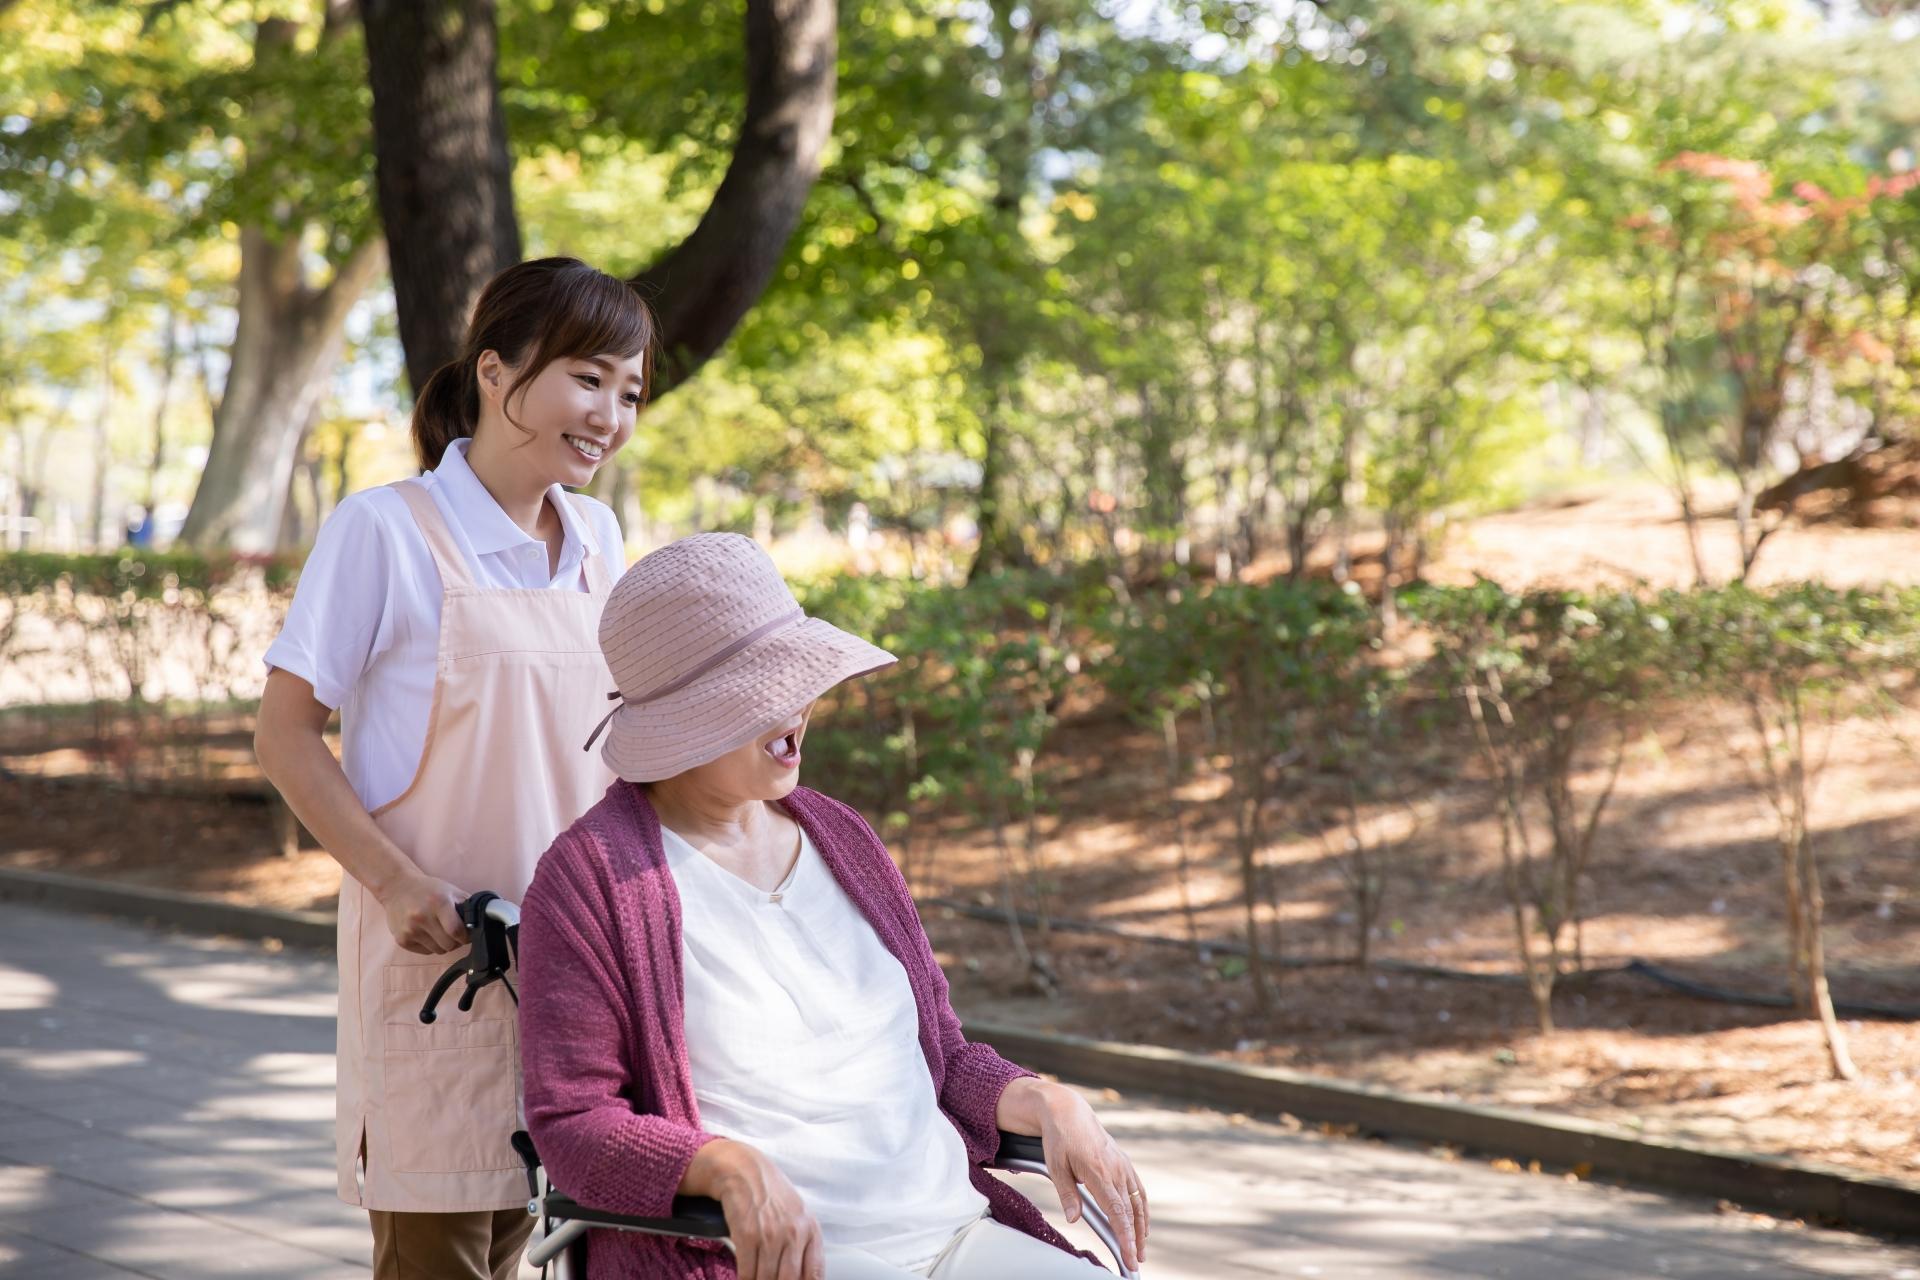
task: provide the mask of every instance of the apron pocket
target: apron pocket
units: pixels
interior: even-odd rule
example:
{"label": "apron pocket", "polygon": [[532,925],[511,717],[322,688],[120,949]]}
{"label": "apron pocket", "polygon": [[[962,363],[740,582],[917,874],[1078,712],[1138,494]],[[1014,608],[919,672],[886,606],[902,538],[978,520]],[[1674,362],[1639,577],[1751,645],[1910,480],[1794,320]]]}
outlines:
{"label": "apron pocket", "polygon": [[470,1012],[461,1012],[456,1004],[465,982],[457,982],[440,1001],[436,1023],[420,1023],[419,1011],[428,990],[453,957],[426,964],[392,964],[383,970],[383,1056],[387,1144],[394,1169],[401,1172],[448,1173],[518,1168],[520,1163],[508,1140],[518,1121],[518,1060],[515,1011],[510,997],[498,982],[480,991]]}

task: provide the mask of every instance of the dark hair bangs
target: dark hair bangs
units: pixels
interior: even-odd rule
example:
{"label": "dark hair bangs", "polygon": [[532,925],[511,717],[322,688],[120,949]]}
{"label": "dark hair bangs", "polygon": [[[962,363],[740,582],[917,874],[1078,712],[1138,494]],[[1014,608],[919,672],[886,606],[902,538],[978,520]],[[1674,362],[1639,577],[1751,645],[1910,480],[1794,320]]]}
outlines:
{"label": "dark hair bangs", "polygon": [[645,406],[653,386],[659,340],[652,310],[629,283],[574,260],[543,260],[555,264],[546,286],[545,317],[529,357],[519,362],[521,370],[508,392],[509,404],[515,392],[555,360],[602,355],[642,356],[641,404]]}

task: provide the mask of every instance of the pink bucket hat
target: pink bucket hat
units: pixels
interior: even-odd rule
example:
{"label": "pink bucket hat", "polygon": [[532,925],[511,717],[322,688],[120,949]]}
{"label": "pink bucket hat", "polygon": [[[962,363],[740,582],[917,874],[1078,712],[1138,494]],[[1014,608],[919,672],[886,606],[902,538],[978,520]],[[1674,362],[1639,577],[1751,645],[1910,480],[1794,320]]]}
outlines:
{"label": "pink bucket hat", "polygon": [[713,760],[782,726],[807,704],[841,682],[895,663],[895,656],[804,612],[766,552],[754,541],[738,534],[706,533],[679,540],[646,555],[627,570],[610,593],[599,627],[599,642],[618,689],[608,697],[620,701],[585,744],[589,748],[606,729],[602,758],[619,777],[632,782],[659,781]]}

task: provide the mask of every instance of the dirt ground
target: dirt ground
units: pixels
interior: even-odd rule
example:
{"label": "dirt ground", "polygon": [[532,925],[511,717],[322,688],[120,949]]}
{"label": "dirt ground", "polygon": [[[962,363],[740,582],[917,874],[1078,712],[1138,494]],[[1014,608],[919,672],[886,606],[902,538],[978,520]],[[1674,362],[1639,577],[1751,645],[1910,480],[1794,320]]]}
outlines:
{"label": "dirt ground", "polygon": [[[1540,1036],[1524,989],[1335,964],[1285,969],[1271,1010],[1258,1010],[1250,981],[1230,956],[1057,931],[1049,944],[1060,993],[1036,995],[1013,959],[1006,927],[930,906],[926,919],[963,1015],[1118,1040],[1154,1043],[1451,1098],[1586,1116],[1672,1139],[1779,1154],[1920,1181],[1920,1021],[1846,1018],[1861,1083],[1832,1082],[1816,1026],[1771,1010],[1685,998],[1634,975],[1604,973],[1560,991],[1553,1036]],[[1770,815],[1737,764],[1737,724],[1700,711],[1654,716],[1633,741],[1586,888],[1585,958],[1598,971],[1640,958],[1718,988],[1773,994],[1787,989]],[[271,906],[328,910],[338,889],[338,867],[316,847],[277,857],[272,809],[242,787],[232,799],[133,794],[89,784],[0,777],[0,865],[93,874]],[[1815,802],[1828,914],[1826,932],[1836,1000],[1920,1007],[1920,713],[1851,724],[1834,732]],[[1042,878],[1055,916],[1185,938],[1178,845],[1155,769],[1157,744],[1120,722],[1089,711],[1060,726],[1051,815],[1040,825]],[[1411,804],[1370,818],[1398,842],[1371,950],[1375,958],[1495,974],[1515,971],[1511,923],[1498,884],[1497,830],[1484,788],[1441,760]],[[1456,580],[1480,571],[1512,584],[1638,579],[1664,584],[1692,578],[1683,534],[1651,494],[1539,505],[1458,528],[1431,575]],[[1291,797],[1274,816],[1270,861],[1281,951],[1295,964],[1351,957],[1357,932],[1337,840],[1284,834],[1304,815]],[[1763,551],[1761,577],[1819,576],[1837,582],[1920,581],[1920,532],[1817,528],[1784,530]],[[1224,781],[1204,773],[1185,784],[1190,866],[1185,888],[1202,939],[1232,938],[1241,928],[1231,831],[1205,811]],[[916,831],[909,870],[918,895],[998,905],[1002,883],[991,840],[949,824]],[[1733,544],[1724,520],[1706,529],[1709,546]]]}

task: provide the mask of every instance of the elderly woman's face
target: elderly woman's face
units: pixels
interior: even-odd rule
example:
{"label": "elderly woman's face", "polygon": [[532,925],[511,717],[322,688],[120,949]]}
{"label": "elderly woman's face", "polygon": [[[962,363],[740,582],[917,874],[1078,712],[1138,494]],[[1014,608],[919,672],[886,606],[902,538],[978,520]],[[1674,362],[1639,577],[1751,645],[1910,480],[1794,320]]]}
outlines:
{"label": "elderly woman's face", "polygon": [[787,722],[754,741],[681,775],[688,781],[739,800],[777,800],[785,797],[798,783],[801,748],[815,703],[810,703]]}

